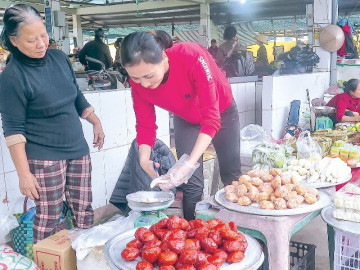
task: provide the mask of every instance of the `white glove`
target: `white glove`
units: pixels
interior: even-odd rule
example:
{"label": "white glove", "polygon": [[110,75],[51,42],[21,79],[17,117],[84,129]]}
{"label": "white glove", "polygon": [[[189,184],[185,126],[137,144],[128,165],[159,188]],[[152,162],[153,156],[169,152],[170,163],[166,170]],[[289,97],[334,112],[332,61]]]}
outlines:
{"label": "white glove", "polygon": [[165,175],[153,180],[152,184],[151,182],[151,187],[156,186],[154,185],[159,185],[160,189],[165,190],[165,191],[181,185],[181,184],[186,183],[195,171],[200,165],[199,163],[196,163],[196,165],[193,165],[188,162],[189,156],[186,154],[184,154]]}

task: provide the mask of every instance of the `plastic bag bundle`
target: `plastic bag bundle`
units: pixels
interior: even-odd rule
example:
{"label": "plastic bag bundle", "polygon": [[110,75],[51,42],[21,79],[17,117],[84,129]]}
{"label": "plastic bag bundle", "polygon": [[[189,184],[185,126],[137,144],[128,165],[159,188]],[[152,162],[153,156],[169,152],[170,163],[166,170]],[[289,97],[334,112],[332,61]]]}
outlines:
{"label": "plastic bag bundle", "polygon": [[40,270],[33,261],[18,253],[9,247],[5,245],[0,245],[0,269],[9,269],[20,270],[24,269],[25,270]]}
{"label": "plastic bag bundle", "polygon": [[242,129],[240,135],[241,140],[240,143],[240,150],[241,156],[246,156],[251,157],[254,150],[257,145],[264,143],[268,143],[271,141],[264,128],[258,125],[252,124],[250,124]]}
{"label": "plastic bag bundle", "polygon": [[291,146],[287,145],[280,145],[273,143],[264,143],[257,146],[254,150],[252,156],[252,161],[254,165],[254,169],[268,170],[272,168],[282,168],[285,163],[287,158],[291,156],[291,155],[294,150]]}
{"label": "plastic bag bundle", "polygon": [[311,137],[311,133],[308,131],[303,131],[299,136],[297,140],[296,146],[297,148],[297,158],[300,159],[317,158],[321,159],[323,154],[320,146],[318,142]]}
{"label": "plastic bag bundle", "polygon": [[10,233],[11,230],[19,226],[19,224],[15,216],[11,215],[8,215],[0,214],[0,244],[3,244],[8,242],[11,240]]}

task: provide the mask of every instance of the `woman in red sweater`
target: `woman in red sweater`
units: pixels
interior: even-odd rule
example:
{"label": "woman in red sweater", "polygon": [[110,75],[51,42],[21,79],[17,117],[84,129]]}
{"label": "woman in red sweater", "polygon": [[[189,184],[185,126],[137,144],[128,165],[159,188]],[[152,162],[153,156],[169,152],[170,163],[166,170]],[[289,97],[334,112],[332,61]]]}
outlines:
{"label": "woman in red sweater", "polygon": [[[201,200],[204,185],[202,161],[202,155],[212,141],[217,154],[222,182],[227,185],[240,176],[240,132],[238,111],[232,95],[230,84],[206,49],[195,43],[186,42],[173,44],[170,36],[164,31],[136,32],[129,35],[123,40],[121,54],[122,63],[131,78],[133,104],[136,116],[137,143],[139,147],[141,167],[153,178],[157,176],[150,158],[151,150],[156,138],[156,127],[155,105],[174,113],[175,142],[178,158],[187,153],[186,163],[174,165],[171,181],[175,182],[189,182],[182,187],[184,194],[183,203],[184,215],[187,220],[194,219],[194,212],[196,203]],[[198,162],[200,165],[193,174],[189,173]]]}
{"label": "woman in red sweater", "polygon": [[360,84],[358,79],[350,79],[349,81],[344,83],[345,88],[344,89],[344,93],[336,95],[335,97],[331,99],[327,105],[336,108],[336,118],[338,122],[345,122],[356,121],[354,122],[360,121]]}

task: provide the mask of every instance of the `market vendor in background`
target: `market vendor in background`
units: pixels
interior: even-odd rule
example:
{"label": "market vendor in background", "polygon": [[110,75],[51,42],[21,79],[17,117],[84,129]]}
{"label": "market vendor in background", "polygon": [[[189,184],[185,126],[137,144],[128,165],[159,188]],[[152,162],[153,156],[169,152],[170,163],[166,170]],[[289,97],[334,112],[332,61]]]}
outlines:
{"label": "market vendor in background", "polygon": [[[219,162],[221,178],[225,185],[230,184],[240,176],[240,132],[238,110],[233,98],[231,88],[229,83],[208,51],[196,43],[186,42],[174,44],[169,34],[163,31],[150,32],[136,32],[125,37],[122,46],[121,55],[122,63],[130,76],[131,80],[133,103],[136,119],[137,142],[139,146],[140,162],[142,168],[152,179],[157,176],[150,158],[151,149],[155,142],[157,125],[156,124],[155,105],[174,113],[175,144],[178,158],[188,153],[189,157],[186,162],[178,167],[175,163],[172,181],[177,182],[189,181],[182,187],[184,194],[183,201],[184,217],[188,220],[194,219],[195,205],[201,200],[204,186],[203,167],[203,154],[212,141],[215,148]],[[200,165],[188,179],[186,177],[199,161]]]}
{"label": "market vendor in background", "polygon": [[328,102],[327,106],[336,107],[336,120],[339,122],[356,122],[360,121],[360,84],[358,79],[351,79],[344,83],[344,93],[337,95]]}
{"label": "market vendor in background", "polygon": [[29,198],[35,200],[36,210],[33,227],[33,235],[35,243],[49,236],[54,232],[62,211],[64,193],[74,218],[74,226],[86,229],[93,225],[92,193],[91,188],[91,163],[88,146],[85,140],[79,116],[85,119],[93,125],[94,139],[94,147],[102,148],[104,141],[104,135],[100,121],[87,101],[77,86],[76,79],[67,56],[60,50],[48,49],[49,38],[43,21],[38,11],[29,5],[25,4],[17,4],[5,10],[3,18],[4,26],[1,36],[1,46],[11,52],[12,57],[0,78],[0,111],[5,139],[18,175],[20,192]]}

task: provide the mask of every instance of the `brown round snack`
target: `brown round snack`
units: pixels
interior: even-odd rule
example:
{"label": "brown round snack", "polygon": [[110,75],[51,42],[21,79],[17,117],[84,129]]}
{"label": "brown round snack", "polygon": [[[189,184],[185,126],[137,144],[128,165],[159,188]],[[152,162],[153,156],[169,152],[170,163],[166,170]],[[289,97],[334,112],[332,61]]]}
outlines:
{"label": "brown round snack", "polygon": [[292,175],[291,178],[291,183],[295,185],[298,185],[299,183],[299,178],[300,176],[299,175],[297,176]]}
{"label": "brown round snack", "polygon": [[256,202],[257,197],[258,193],[259,193],[257,188],[253,186],[254,187],[252,187],[248,190],[248,194],[247,195],[250,199],[251,201]]}
{"label": "brown round snack", "polygon": [[271,182],[272,181],[274,177],[269,173],[265,173],[261,178],[263,181],[264,182]]}
{"label": "brown round snack", "polygon": [[250,177],[260,177],[260,176],[262,172],[261,170],[252,170],[247,173]]}
{"label": "brown round snack", "polygon": [[261,192],[265,192],[269,194],[269,195],[274,192],[274,190],[271,185],[271,183],[265,183],[259,187],[258,188],[259,191]]}
{"label": "brown round snack", "polygon": [[227,192],[226,195],[226,199],[232,202],[237,202],[238,200],[238,198],[236,194],[231,192]]}
{"label": "brown round snack", "polygon": [[275,189],[276,189],[281,186],[281,177],[277,175],[277,177],[276,175],[271,183],[272,187]]}
{"label": "brown round snack", "polygon": [[226,187],[224,188],[226,192],[233,192],[233,194],[236,190],[234,185],[226,185],[228,186],[224,186]]}
{"label": "brown round snack", "polygon": [[238,200],[238,204],[243,206],[247,206],[251,204],[251,201],[249,197],[245,196],[241,196]]}
{"label": "brown round snack", "polygon": [[301,195],[296,195],[295,198],[299,204],[303,203],[304,201],[304,197]]}
{"label": "brown round snack", "polygon": [[285,197],[284,195],[284,199],[287,201],[292,198],[296,198],[294,197],[298,195],[297,194],[296,191],[290,191]]}
{"label": "brown round snack", "polygon": [[299,204],[295,197],[291,198],[287,201],[287,207],[291,209],[297,208],[299,205]]}
{"label": "brown round snack", "polygon": [[295,189],[295,185],[293,184],[289,184],[291,183],[283,185],[290,191],[293,191]]}
{"label": "brown round snack", "polygon": [[280,198],[282,198],[288,195],[289,192],[287,188],[283,186],[280,186],[280,187],[276,189],[274,193],[275,197]]}
{"label": "brown round snack", "polygon": [[251,180],[251,183],[255,186],[259,186],[263,184],[263,180],[262,182],[261,178],[257,177],[253,177]]}
{"label": "brown round snack", "polygon": [[291,179],[289,175],[288,174],[284,174],[284,173],[280,175],[281,179],[281,181],[282,185],[289,184],[291,183]]}
{"label": "brown round snack", "polygon": [[237,186],[237,194],[239,197],[244,196],[246,195],[248,191],[247,187],[243,184],[241,184]]}
{"label": "brown round snack", "polygon": [[273,202],[265,200],[263,201],[261,201],[260,204],[260,208],[263,209],[273,210],[274,209],[274,205]]}
{"label": "brown round snack", "polygon": [[304,198],[306,203],[310,204],[314,204],[317,200],[316,196],[313,194],[309,193],[305,193]]}
{"label": "brown round snack", "polygon": [[314,195],[317,196],[319,195],[319,191],[317,189],[313,187],[307,187],[306,193],[309,193]]}
{"label": "brown round snack", "polygon": [[273,203],[274,203],[275,210],[276,209],[278,210],[285,209],[287,208],[286,202],[283,198],[279,198],[275,199]]}
{"label": "brown round snack", "polygon": [[252,182],[247,182],[244,184],[248,190],[252,188],[253,187],[255,187],[250,183]]}
{"label": "brown round snack", "polygon": [[278,168],[273,168],[275,169],[271,169],[269,172],[271,175],[275,177],[276,176],[281,174],[282,172],[282,170]]}
{"label": "brown round snack", "polygon": [[239,184],[246,184],[244,183],[249,182],[251,181],[251,177],[248,175],[243,175],[239,177]]}
{"label": "brown round snack", "polygon": [[273,202],[277,199],[274,194],[273,192],[272,195],[271,193],[269,199],[272,203]]}
{"label": "brown round snack", "polygon": [[270,197],[268,193],[264,192],[261,192],[257,194],[256,201],[259,203],[266,200],[269,200],[269,196]]}
{"label": "brown round snack", "polygon": [[304,195],[306,193],[307,189],[305,186],[301,185],[297,185],[295,191],[296,189],[297,194],[300,195]]}
{"label": "brown round snack", "polygon": [[232,181],[232,185],[236,187],[237,186],[239,185],[239,182],[237,181]]}

